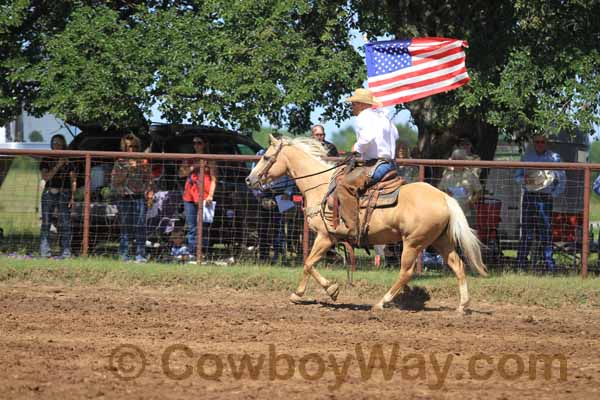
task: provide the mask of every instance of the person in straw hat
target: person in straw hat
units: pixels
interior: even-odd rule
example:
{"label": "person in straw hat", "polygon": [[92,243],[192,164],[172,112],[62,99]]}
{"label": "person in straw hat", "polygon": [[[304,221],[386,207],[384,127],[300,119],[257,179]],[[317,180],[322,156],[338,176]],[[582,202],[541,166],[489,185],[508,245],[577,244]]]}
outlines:
{"label": "person in straw hat", "polygon": [[[474,227],[476,222],[476,211],[474,207],[475,203],[479,200],[482,191],[482,187],[477,176],[471,168],[461,167],[456,166],[445,170],[438,186],[439,189],[447,193],[451,196],[456,199],[466,216],[470,227]],[[451,156],[450,160],[468,160],[468,155],[464,149],[455,149]]]}
{"label": "person in straw hat", "polygon": [[345,226],[339,225],[335,233],[346,236],[355,237],[358,244],[358,196],[369,186],[378,182],[389,172],[396,168],[394,161],[395,145],[399,135],[395,126],[383,113],[375,110],[376,107],[382,107],[382,103],[374,97],[373,93],[367,89],[360,88],[355,90],[353,95],[347,98],[346,102],[351,102],[353,115],[356,116],[354,127],[356,138],[355,150],[360,154],[361,160],[360,164],[345,175],[336,190],[340,205],[340,213]]}
{"label": "person in straw hat", "polygon": [[[529,170],[519,169],[514,177],[518,184],[522,185],[523,193],[521,213],[521,237],[517,257],[517,266],[522,269],[526,267],[528,254],[536,231],[543,249],[544,261],[547,269],[552,272],[555,268],[552,246],[552,228],[551,223],[553,207],[553,199],[561,195],[565,191],[566,177],[565,172],[560,170]],[[532,143],[520,161],[531,162],[560,162],[561,160],[558,154],[546,149],[546,138],[540,134],[535,134]]]}

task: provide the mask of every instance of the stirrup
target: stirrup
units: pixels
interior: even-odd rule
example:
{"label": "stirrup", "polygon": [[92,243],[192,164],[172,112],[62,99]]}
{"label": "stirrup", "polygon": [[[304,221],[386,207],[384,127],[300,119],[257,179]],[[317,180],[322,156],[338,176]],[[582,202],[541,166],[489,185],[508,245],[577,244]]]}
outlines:
{"label": "stirrup", "polygon": [[369,235],[365,232],[362,234],[360,234],[356,236],[356,240],[357,246],[364,249],[369,256],[371,255],[369,247],[368,236]]}

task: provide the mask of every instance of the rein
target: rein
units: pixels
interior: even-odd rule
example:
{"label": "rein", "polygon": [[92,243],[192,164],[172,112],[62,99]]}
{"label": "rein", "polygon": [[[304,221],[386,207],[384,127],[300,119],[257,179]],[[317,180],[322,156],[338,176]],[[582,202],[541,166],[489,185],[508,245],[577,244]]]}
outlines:
{"label": "rein", "polygon": [[[336,169],[341,166],[348,164],[355,157],[355,153],[350,153],[340,162],[329,168],[318,172],[297,177],[294,178],[288,177],[288,181],[294,181],[319,175]],[[267,160],[268,164],[261,172],[258,178],[262,178],[276,162],[276,158],[279,154],[284,144],[280,144],[280,145],[273,156]],[[269,187],[269,189],[273,190],[287,187],[288,183],[287,182]]]}

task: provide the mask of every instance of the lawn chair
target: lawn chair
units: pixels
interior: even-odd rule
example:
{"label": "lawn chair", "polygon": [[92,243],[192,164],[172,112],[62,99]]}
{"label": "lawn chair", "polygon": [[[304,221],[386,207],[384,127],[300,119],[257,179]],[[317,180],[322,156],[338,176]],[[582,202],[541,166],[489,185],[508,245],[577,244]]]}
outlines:
{"label": "lawn chair", "polygon": [[482,255],[486,264],[493,265],[498,265],[500,258],[502,254],[498,232],[498,228],[501,221],[501,215],[502,203],[500,200],[488,197],[483,197],[476,204],[476,224],[475,228],[479,239],[485,246],[482,250]]}
{"label": "lawn chair", "polygon": [[564,266],[571,265],[575,271],[580,264],[581,259],[582,245],[583,213],[552,212],[552,232],[553,250],[558,266]]}

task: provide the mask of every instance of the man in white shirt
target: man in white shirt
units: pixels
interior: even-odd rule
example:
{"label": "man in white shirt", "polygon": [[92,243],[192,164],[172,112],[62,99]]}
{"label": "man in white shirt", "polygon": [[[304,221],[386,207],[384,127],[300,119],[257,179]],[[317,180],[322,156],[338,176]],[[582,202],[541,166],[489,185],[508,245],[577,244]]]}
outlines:
{"label": "man in white shirt", "polygon": [[394,161],[396,140],[398,139],[397,127],[382,113],[372,108],[383,106],[373,95],[369,89],[358,89],[346,101],[352,103],[352,112],[356,117],[354,125],[357,140],[354,148],[361,154],[362,161],[359,166],[347,173],[339,184],[336,191],[340,204],[340,214],[348,231],[336,230],[336,233],[345,234],[351,237],[357,237],[358,219],[358,197],[365,191],[367,187],[378,182],[389,172],[396,168]]}

